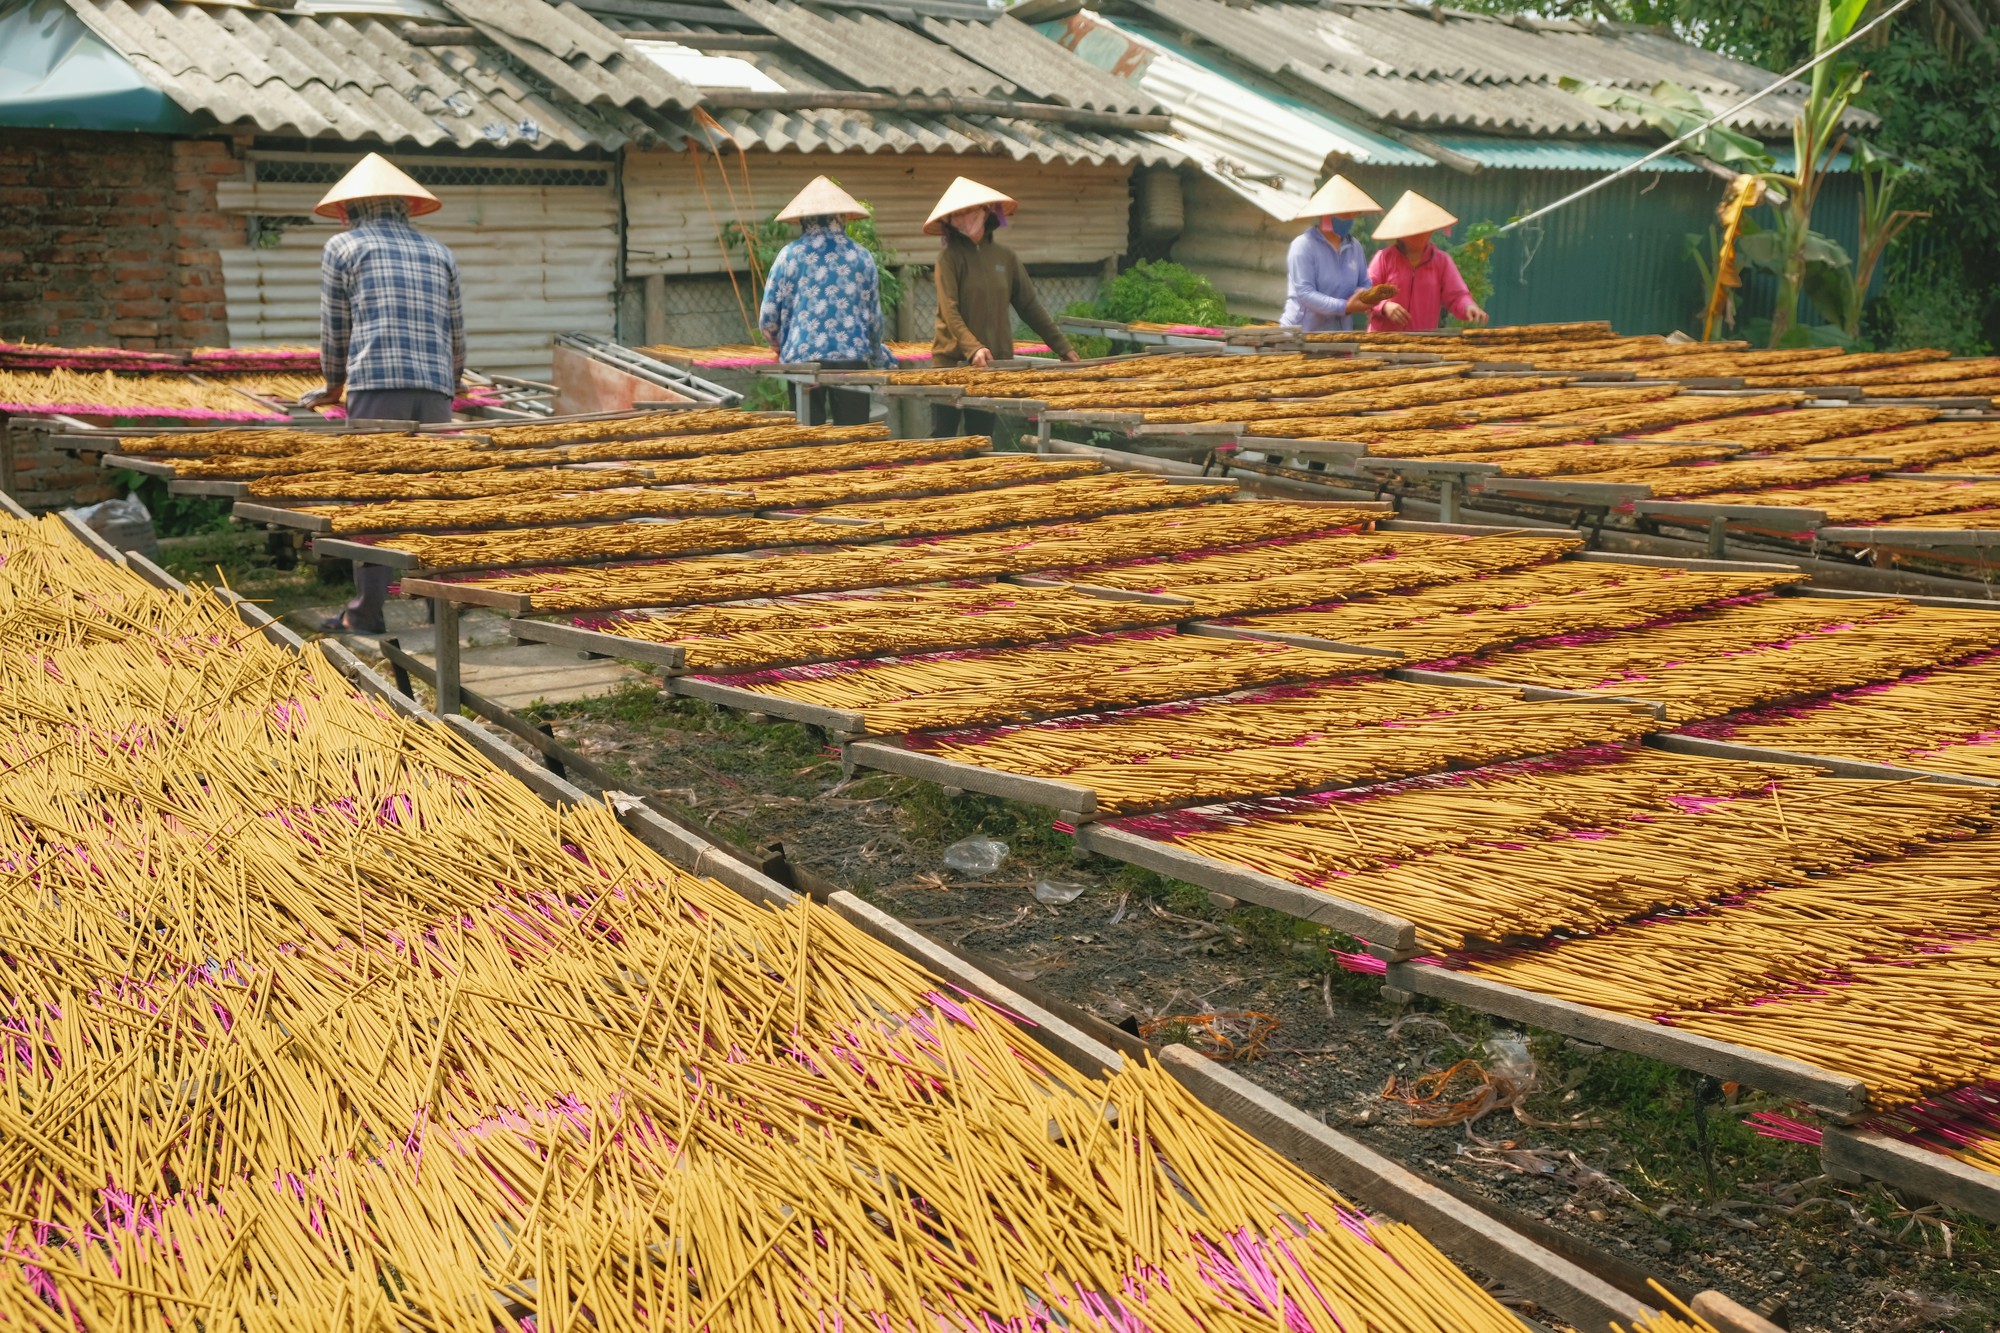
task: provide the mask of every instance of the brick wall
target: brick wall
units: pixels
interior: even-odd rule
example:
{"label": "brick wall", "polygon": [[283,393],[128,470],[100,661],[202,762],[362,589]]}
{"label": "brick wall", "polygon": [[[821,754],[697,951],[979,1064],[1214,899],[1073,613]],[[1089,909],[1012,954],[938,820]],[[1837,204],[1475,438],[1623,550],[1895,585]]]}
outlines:
{"label": "brick wall", "polygon": [[177,139],[164,136],[72,131],[12,130],[0,142],[0,337],[56,343],[151,348],[226,344],[227,332],[219,248],[241,244],[243,223],[216,212],[216,182],[240,175],[239,144],[228,139]]}
{"label": "brick wall", "polygon": [[[49,445],[47,431],[21,423],[12,426],[15,463],[14,499],[30,510],[39,513],[75,506],[84,506],[115,496],[119,490],[110,472],[97,465],[94,454],[86,463]],[[0,429],[6,429],[5,419],[0,417]]]}

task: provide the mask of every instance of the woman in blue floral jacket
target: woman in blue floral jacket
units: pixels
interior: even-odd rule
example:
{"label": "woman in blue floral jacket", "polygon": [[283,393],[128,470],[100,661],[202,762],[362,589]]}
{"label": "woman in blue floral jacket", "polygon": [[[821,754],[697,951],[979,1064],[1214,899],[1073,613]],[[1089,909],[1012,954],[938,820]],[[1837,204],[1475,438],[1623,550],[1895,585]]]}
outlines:
{"label": "woman in blue floral jacket", "polygon": [[[768,273],[759,321],[763,334],[784,364],[815,362],[827,369],[856,369],[896,365],[884,343],[878,269],[871,254],[846,234],[845,222],[868,215],[868,209],[825,176],[816,177],[775,217],[801,223],[801,237],[782,248]],[[870,398],[864,393],[815,388],[809,395],[808,421],[815,424],[857,425],[869,420]]]}

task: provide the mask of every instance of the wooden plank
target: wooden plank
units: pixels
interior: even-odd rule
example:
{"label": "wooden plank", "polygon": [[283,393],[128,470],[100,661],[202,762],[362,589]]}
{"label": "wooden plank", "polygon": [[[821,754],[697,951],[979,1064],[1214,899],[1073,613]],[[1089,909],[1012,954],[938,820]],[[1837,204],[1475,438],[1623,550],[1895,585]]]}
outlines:
{"label": "wooden plank", "polygon": [[1819,528],[1815,535],[1819,540],[1841,544],[1986,547],[2000,544],[2000,529],[1964,529],[1837,526]]}
{"label": "wooden plank", "polygon": [[324,533],[331,530],[331,519],[324,515],[304,513],[296,509],[250,502],[238,499],[232,507],[231,516],[242,521],[268,524],[315,533]]}
{"label": "wooden plank", "polygon": [[1385,979],[1388,985],[1653,1058],[1715,1076],[1741,1082],[1777,1096],[1795,1097],[1843,1116],[1865,1112],[1869,1104],[1864,1081],[1741,1045],[1719,1041],[1675,1028],[1544,995],[1438,966],[1419,963],[1392,963]]}
{"label": "wooden plank", "polygon": [[250,485],[248,481],[217,479],[177,479],[169,482],[168,488],[169,494],[190,495],[217,498],[239,498],[248,494]]}
{"label": "wooden plank", "polygon": [[843,762],[1037,805],[1054,808],[1074,817],[1071,822],[1082,822],[1096,815],[1096,795],[1093,789],[1076,784],[976,766],[940,756],[911,750],[890,742],[862,740],[842,746]]}
{"label": "wooden plank", "polygon": [[1827,1174],[1839,1180],[1856,1183],[1872,1178],[1994,1222],[2000,1222],[2000,1176],[1939,1152],[1865,1130],[1829,1126],[1821,1141],[1821,1161]]}
{"label": "wooden plank", "polygon": [[2000,481],[2000,474],[1988,473],[1899,472],[1888,472],[1881,474],[1884,479],[1924,481],[1963,482],[1977,482]]}
{"label": "wooden plank", "polygon": [[1470,483],[1474,495],[1506,495],[1525,499],[1588,505],[1620,505],[1644,499],[1652,494],[1650,487],[1640,484],[1566,481],[1560,478],[1544,479],[1489,477]]}
{"label": "wooden plank", "polygon": [[1184,1046],[1168,1046],[1161,1063],[1204,1104],[1304,1170],[1363,1205],[1412,1226],[1452,1258],[1530,1298],[1571,1326],[1592,1333],[1607,1333],[1614,1323],[1631,1329],[1654,1317],[1655,1311],[1569,1261],[1465,1205],[1390,1158],[1327,1126],[1262,1088]]}
{"label": "wooden plank", "polygon": [[1451,523],[1398,518],[1378,523],[1376,531],[1435,533],[1448,535],[1481,536],[1512,535],[1582,539],[1585,534],[1578,529],[1549,526],[1521,526]]}
{"label": "wooden plank", "polygon": [[1357,460],[1356,467],[1371,472],[1388,472],[1411,477],[1448,476],[1473,477],[1484,477],[1498,474],[1501,470],[1498,464],[1470,461],[1455,461],[1368,456]]}
{"label": "wooden plank", "polygon": [[861,736],[869,733],[862,713],[832,709],[781,695],[761,693],[698,677],[682,675],[667,679],[667,688],[674,693],[696,698],[740,711],[767,714],[821,727],[844,736]]}
{"label": "wooden plank", "polygon": [[136,551],[125,552],[126,565],[153,586],[163,591],[178,593],[187,592],[187,586],[144,555]]}
{"label": "wooden plank", "polygon": [[1813,585],[1793,586],[1778,589],[1784,595],[1822,598],[1869,599],[1891,598],[1917,605],[1984,611],[2000,611],[2000,600],[1909,594],[1891,594],[1849,589],[1826,588]]}
{"label": "wooden plank", "polygon": [[1076,1068],[1101,1077],[1117,1072],[1123,1066],[1124,1057],[1107,1045],[890,916],[843,889],[828,895],[827,905],[842,918],[870,936],[895,949],[927,971],[997,1007],[1021,1017],[1033,1038]]}
{"label": "wooden plank", "polygon": [[473,585],[422,578],[407,578],[400,581],[400,591],[403,596],[436,599],[466,605],[490,606],[505,611],[516,617],[528,615],[533,610],[531,598],[526,595],[502,592]]}
{"label": "wooden plank", "polygon": [[1260,629],[1248,626],[1231,626],[1208,621],[1190,621],[1183,626],[1183,632],[1193,635],[1279,644],[1333,654],[1401,661],[1406,655],[1398,650],[1372,647],[1300,634]]}
{"label": "wooden plank", "polygon": [[1267,437],[1245,434],[1237,440],[1239,448],[1269,455],[1282,455],[1313,459],[1336,459],[1342,461],[1351,461],[1362,458],[1369,448],[1365,442],[1333,440],[1292,440],[1281,437]]}
{"label": "wooden plank", "polygon": [[1386,673],[1393,679],[1420,684],[1473,689],[1503,689],[1516,692],[1527,701],[1614,703],[1631,705],[1645,709],[1657,717],[1664,717],[1664,706],[1657,702],[1633,696],[1603,694],[1538,686],[1467,674],[1398,667]]}
{"label": "wooden plank", "polygon": [[1628,564],[1652,567],[1701,570],[1753,572],[1799,572],[1799,565],[1784,561],[1752,561],[1722,560],[1676,555],[1654,555],[1597,551],[1570,552],[1564,559],[1577,561]]}
{"label": "wooden plank", "polygon": [[748,899],[781,908],[796,900],[793,892],[740,859],[728,849],[683,828],[651,809],[641,799],[624,792],[606,791],[603,798],[627,831],[671,862],[696,875],[716,880]]}
{"label": "wooden plank", "polygon": [[1078,847],[1191,883],[1231,895],[1331,929],[1342,931],[1380,948],[1385,959],[1405,959],[1416,952],[1415,924],[1401,917],[1321,891],[1102,824],[1091,824],[1078,829],[1076,836]]}
{"label": "wooden plank", "polygon": [[12,495],[0,491],[0,509],[8,515],[21,520],[32,520],[34,516],[16,501]]}
{"label": "wooden plank", "polygon": [[1736,743],[1668,732],[1648,735],[1642,740],[1647,746],[1670,752],[1749,762],[1817,767],[1838,777],[1893,780],[1917,779],[1954,785],[2000,788],[2000,780],[1953,774],[1898,765],[1883,764],[1771,747]]}
{"label": "wooden plank", "polygon": [[349,559],[355,562],[406,570],[422,568],[422,562],[411,553],[392,547],[342,539],[322,537],[313,541],[313,552],[316,557]]}
{"label": "wooden plank", "polygon": [[75,511],[65,510],[59,513],[59,521],[77,539],[114,565],[123,566],[127,563],[124,556],[108,543],[105,539],[77,517]]}
{"label": "wooden plank", "polygon": [[599,655],[654,663],[670,670],[682,669],[686,651],[678,644],[649,641],[604,633],[575,626],[527,619],[511,619],[506,627],[516,639],[547,643]]}
{"label": "wooden plank", "polygon": [[1642,516],[1680,518],[1704,522],[1714,518],[1759,525],[1795,525],[1785,530],[1805,531],[1816,527],[1825,520],[1825,511],[1807,507],[1718,503],[1699,501],[1643,500],[1634,505],[1635,513]]}
{"label": "wooden plank", "polygon": [[101,466],[111,469],[122,469],[171,480],[175,474],[175,468],[173,464],[142,457],[105,453],[101,460]]}
{"label": "wooden plank", "polygon": [[302,653],[305,647],[304,641],[294,632],[253,603],[228,588],[216,588],[211,591],[216,599],[235,610],[239,618],[247,625],[261,630],[269,642]]}

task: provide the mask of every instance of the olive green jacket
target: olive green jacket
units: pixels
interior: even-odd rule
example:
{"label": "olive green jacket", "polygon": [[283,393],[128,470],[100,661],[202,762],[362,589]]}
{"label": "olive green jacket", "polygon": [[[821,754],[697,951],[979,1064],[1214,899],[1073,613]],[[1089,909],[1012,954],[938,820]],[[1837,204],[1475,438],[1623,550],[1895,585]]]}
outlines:
{"label": "olive green jacket", "polygon": [[1038,298],[1023,265],[1011,249],[990,237],[976,246],[956,232],[948,231],[935,268],[938,313],[933,346],[934,366],[964,365],[983,346],[998,360],[1014,356],[1013,312],[1018,311],[1024,321],[1060,356],[1069,353],[1070,344]]}

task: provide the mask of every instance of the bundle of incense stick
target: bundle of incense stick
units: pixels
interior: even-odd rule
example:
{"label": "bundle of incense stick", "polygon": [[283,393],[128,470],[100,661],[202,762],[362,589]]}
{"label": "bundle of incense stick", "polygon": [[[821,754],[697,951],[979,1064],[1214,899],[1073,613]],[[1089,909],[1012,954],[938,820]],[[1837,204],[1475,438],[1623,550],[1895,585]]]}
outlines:
{"label": "bundle of incense stick", "polygon": [[864,527],[824,523],[809,519],[765,519],[749,516],[691,517],[674,522],[630,522],[571,527],[531,528],[465,533],[401,533],[384,536],[373,545],[406,553],[430,570],[525,568],[732,551],[764,551],[790,546],[835,545],[881,539],[884,533]]}
{"label": "bundle of incense stick", "polygon": [[[1572,387],[1493,394],[1492,386],[1509,382],[1489,379],[1464,381],[1469,385],[1484,385],[1489,396],[1470,396],[1429,405],[1378,410],[1331,398],[1320,398],[1296,416],[1260,415],[1251,422],[1255,434],[1288,438],[1356,438],[1355,431],[1379,431],[1399,439],[1414,431],[1445,427],[1464,427],[1478,422],[1527,421],[1538,427],[1553,418],[1573,426],[1580,434],[1609,435],[1635,428],[1636,423],[1683,421],[1738,409],[1715,404],[1749,400],[1671,399],[1677,386],[1645,386],[1624,388]],[[1370,412],[1364,419],[1330,414],[1363,410]]]}
{"label": "bundle of incense stick", "polygon": [[734,409],[692,409],[592,420],[481,427],[481,432],[494,448],[542,447],[605,440],[739,431],[755,425],[766,424],[772,419]]}
{"label": "bundle of incense stick", "polygon": [[794,554],[759,560],[725,557],[680,560],[618,569],[577,569],[466,580],[466,584],[499,593],[530,597],[536,613],[680,605],[976,578],[1011,572],[1050,571],[1142,556],[1229,547],[1278,537],[1364,526],[1378,517],[1377,511],[1259,503],[1198,506],[1183,513],[1120,515],[1062,524],[894,543],[872,544],[848,550]]}
{"label": "bundle of incense stick", "polygon": [[[960,458],[990,446],[989,436],[965,436],[933,439],[866,439],[854,442],[824,442],[791,447],[762,448],[754,451],[707,454],[649,462],[645,464],[659,482],[684,484],[733,482],[770,479],[787,483],[806,474]],[[869,427],[871,434],[881,434],[881,428]]]}
{"label": "bundle of incense stick", "polygon": [[1609,402],[1568,412],[1553,412],[1542,416],[1537,425],[1551,427],[1566,423],[1588,426],[1596,436],[1645,433],[1674,425],[1731,418],[1747,413],[1762,412],[1798,405],[1806,396],[1792,393],[1769,393],[1735,398],[1683,395],[1621,408]]}
{"label": "bundle of incense stick", "polygon": [[1125,512],[1206,504],[1235,497],[1239,491],[1236,482],[1188,483],[1162,476],[1122,472],[1027,484],[967,493],[837,505],[818,511],[827,518],[864,521],[898,533],[913,534],[964,531],[1015,524],[1056,521]]}
{"label": "bundle of incense stick", "polygon": [[1393,650],[1418,661],[1456,657],[1531,639],[1639,624],[1808,579],[1807,574],[1773,571],[1766,573],[1711,572],[1612,564],[1567,562],[1472,579],[1399,595],[1387,595],[1272,614],[1230,618],[1231,625]]}
{"label": "bundle of incense stick", "polygon": [[1016,385],[1158,378],[1182,384],[1220,383],[1236,379],[1299,373],[1301,369],[1327,365],[1326,360],[1296,354],[1248,357],[1221,357],[1183,353],[1129,357],[1118,361],[1062,367],[1039,367],[1016,371],[964,367],[888,372],[887,381],[894,384],[960,386],[976,396],[1001,396],[1013,392]]}
{"label": "bundle of incense stick", "polygon": [[1913,673],[1890,682],[1864,686],[1801,703],[1752,712],[1690,727],[1690,734],[1779,749],[2000,780],[2000,672],[2000,657],[1980,657],[1954,667]]}
{"label": "bundle of incense stick", "polygon": [[1747,449],[1786,451],[1833,440],[1849,440],[1883,430],[1933,421],[1940,413],[1939,409],[1920,407],[1878,407],[1870,408],[1799,408],[1788,411],[1731,418],[1726,425],[1680,425],[1651,436],[1662,441],[1676,439],[1727,443]]}
{"label": "bundle of incense stick", "polygon": [[[282,457],[306,452],[329,443],[330,432],[287,428],[235,428],[173,434],[124,434],[119,439],[119,453],[147,457],[250,457],[257,456]],[[395,432],[351,432],[334,437],[337,448],[364,447],[384,448],[434,444],[434,437]]]}
{"label": "bundle of incense stick", "polygon": [[[1380,388],[1354,388],[1321,393],[1295,402],[1268,402],[1241,400],[1142,410],[1146,422],[1160,424],[1243,420],[1254,423],[1292,418],[1317,418],[1439,404],[1493,403],[1538,389],[1549,390],[1563,382],[1552,378],[1480,379],[1432,377],[1418,382],[1393,383]],[[1532,401],[1520,414],[1532,414]]]}
{"label": "bundle of incense stick", "polygon": [[1126,561],[1113,565],[1079,567],[1074,573],[1075,580],[1111,587],[1191,596],[1202,585],[1237,582],[1403,558],[1444,560],[1456,567],[1507,568],[1555,559],[1582,546],[1576,537],[1515,534],[1469,537],[1453,534],[1380,532],[1367,534],[1271,541],[1239,550],[1194,553],[1177,557]]}
{"label": "bundle of incense stick", "polygon": [[1508,649],[1471,659],[1462,670],[1512,682],[1657,700],[1673,721],[1686,722],[1897,677],[1910,671],[1939,666],[2000,647],[2000,618],[1987,613],[1924,607],[1887,599],[1769,598],[1712,611],[1695,612],[1626,630],[1596,631]]}
{"label": "bundle of incense stick", "polygon": [[437,500],[572,493],[587,490],[642,486],[652,480],[651,470],[588,466],[572,468],[486,469],[462,472],[360,473],[341,471],[317,472],[288,477],[263,477],[246,482],[245,493],[256,500]]}
{"label": "bundle of incense stick", "polygon": [[1630,466],[1583,472],[1572,479],[1582,482],[1602,482],[1647,485],[1655,496],[1667,498],[1696,498],[1734,491],[1776,486],[1808,484],[1866,476],[1874,472],[1893,470],[1895,464],[1887,462],[1870,463],[1849,459],[1815,459],[1780,455],[1688,467]]}
{"label": "bundle of incense stick", "polygon": [[[2000,422],[1948,420],[1882,430],[1856,440],[1835,440],[1798,449],[1800,455],[1821,457],[1836,456],[1886,458],[1902,467],[1913,468],[1942,464],[2000,450]],[[1948,470],[1978,471],[1982,469],[1970,468]]]}
{"label": "bundle of incense stick", "polygon": [[1458,961],[1481,975],[1779,1054],[1863,1079],[1877,1108],[1895,1107],[1930,1093],[2000,1076],[2000,1032],[1989,997],[2000,980],[2000,940],[1992,934],[1991,870],[2000,835],[1985,833],[1804,883],[1717,903],[1698,915],[1654,921],[1488,960]]}
{"label": "bundle of incense stick", "polygon": [[1636,750],[1601,749],[1406,783],[1278,801],[1248,802],[1121,821],[1121,828],[1410,919],[1426,948],[1447,949],[1610,926],[1658,909],[1691,909],[1722,895],[1779,883],[1808,883],[1809,877],[1943,837],[1962,836],[1986,827],[2000,810],[2000,792],[1834,779],[1803,768],[1740,763]]}
{"label": "bundle of incense stick", "polygon": [[571,462],[592,462],[684,459],[775,450],[789,446],[811,445],[826,446],[888,439],[888,427],[876,423],[851,426],[809,426],[793,424],[760,424],[737,429],[671,436],[623,436],[599,442],[571,444],[539,449],[515,445],[496,455],[494,461],[509,461],[516,457],[541,459],[552,456]]}
{"label": "bundle of incense stick", "polygon": [[1363,678],[993,730],[975,730],[909,738],[909,745],[972,765],[1071,782],[1091,788],[1105,813],[1132,813],[1209,801],[1349,785],[1638,737],[1659,726],[1644,709],[1622,704],[1525,703],[1510,691],[1450,689]]}
{"label": "bundle of incense stick", "polygon": [[[411,436],[405,443],[386,448],[364,436],[323,435],[321,445],[308,452],[279,456],[211,456],[175,462],[177,477],[246,478],[300,475],[322,471],[387,472],[448,471],[638,460],[649,458],[686,459],[696,455],[712,455],[719,465],[760,450],[776,454],[781,446],[810,442],[827,447],[861,441],[885,442],[886,428],[878,426],[830,427],[785,426],[661,439],[634,439],[565,448],[514,448],[503,451],[481,448],[464,436],[440,435]],[[937,456],[936,450],[911,449],[900,457]],[[887,442],[919,446],[937,442]]]}
{"label": "bundle of incense stick", "polygon": [[1606,441],[1432,455],[1445,461],[1474,461],[1496,465],[1503,475],[1513,477],[1550,477],[1577,474],[1600,474],[1612,469],[1662,469],[1669,465],[1724,458],[1735,452],[1731,447],[1693,444],[1661,444]]}
{"label": "bundle of incense stick", "polygon": [[0,369],[0,411],[23,414],[52,412],[91,415],[169,417],[196,420],[265,420],[284,417],[280,411],[260,407],[239,393],[175,372],[121,374],[109,369],[94,373],[59,367],[45,372]]}
{"label": "bundle of incense stick", "polygon": [[961,997],[828,909],[802,900],[773,911],[666,864],[596,806],[548,807],[438,724],[406,720],[357,697],[320,657],[283,654],[206,598],[159,595],[44,525],[0,523],[0,589],[43,614],[0,624],[0,703],[15,719],[0,780],[0,850],[9,860],[4,1087],[10,1258],[24,1280],[0,1286],[0,1318],[25,1328],[170,1328],[283,1320],[381,1325],[568,1320],[730,1330],[836,1322],[891,1329],[1260,1326],[1503,1333],[1518,1321],[1407,1227],[1369,1219],[1208,1110],[1148,1061],[1095,1077],[1034,1046],[1007,1014]]}
{"label": "bundle of incense stick", "polygon": [[1887,1115],[1875,1117],[1868,1124],[1869,1128],[1948,1155],[1985,1171],[2000,1174],[2000,1080],[1989,1081],[1927,1097]]}
{"label": "bundle of incense stick", "polygon": [[804,666],[724,678],[726,683],[761,694],[860,713],[869,733],[888,734],[921,729],[1021,721],[1095,709],[1152,703],[1356,673],[1373,665],[1368,658],[1262,643],[1185,635],[1165,628],[1065,639],[1022,647]]}
{"label": "bundle of incense stick", "polygon": [[1463,374],[1465,366],[1453,364],[1358,371],[1350,365],[1333,373],[1311,372],[1280,379],[1248,379],[1200,388],[1188,388],[1173,382],[1102,382],[1092,388],[1040,395],[1039,400],[1052,409],[1188,406],[1208,402],[1247,402],[1279,397],[1353,392],[1455,378]]}
{"label": "bundle of incense stick", "polygon": [[751,508],[752,498],[744,493],[712,488],[668,490],[629,488],[477,501],[436,501],[420,500],[382,503],[299,507],[301,513],[325,518],[333,534],[394,532],[461,531],[505,527],[531,527],[612,521],[625,518],[679,516]]}
{"label": "bundle of incense stick", "polygon": [[[631,516],[660,516],[837,502],[848,498],[909,490],[953,492],[1091,474],[1104,466],[1093,460],[1044,459],[1025,455],[1006,455],[810,475],[727,488],[704,487],[670,490],[622,490],[530,497],[499,502],[418,501],[300,507],[302,512],[326,518],[334,533],[457,530],[598,521]],[[594,470],[561,473],[579,486],[602,474]],[[523,475],[511,470],[500,475],[512,477]]]}
{"label": "bundle of incense stick", "polygon": [[2000,394],[2000,377],[1988,376],[1969,380],[1936,381],[1913,384],[1873,383],[1862,385],[1864,399],[1872,401],[1914,398],[1932,399],[1945,398],[1990,398]]}
{"label": "bundle of incense stick", "polygon": [[898,653],[1025,644],[1077,635],[1170,624],[1187,613],[1181,608],[1088,596],[1063,588],[1027,588],[1010,585],[984,584],[789,598],[763,603],[724,605],[582,623],[595,630],[620,637],[681,646],[687,668],[714,671],[743,670]]}
{"label": "bundle of incense stick", "polygon": [[[1718,492],[1704,498],[1716,503],[1805,506],[1824,512],[1828,524],[1868,523],[1989,508],[2000,503],[2000,482],[1921,481],[1874,478],[1868,480],[1803,487],[1777,487]],[[1950,527],[1948,522],[1921,525]]]}
{"label": "bundle of incense stick", "polygon": [[1538,425],[1473,425],[1417,431],[1378,429],[1365,420],[1355,420],[1353,430],[1345,437],[1368,443],[1370,456],[1417,458],[1448,454],[1453,455],[1574,443],[1590,438],[1587,427],[1570,425],[1544,428]]}

